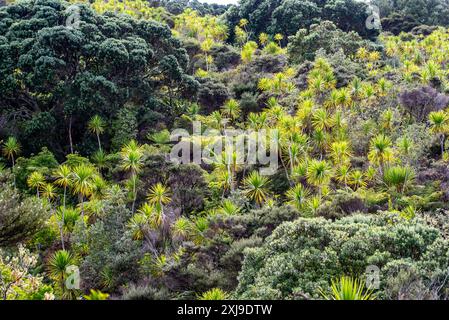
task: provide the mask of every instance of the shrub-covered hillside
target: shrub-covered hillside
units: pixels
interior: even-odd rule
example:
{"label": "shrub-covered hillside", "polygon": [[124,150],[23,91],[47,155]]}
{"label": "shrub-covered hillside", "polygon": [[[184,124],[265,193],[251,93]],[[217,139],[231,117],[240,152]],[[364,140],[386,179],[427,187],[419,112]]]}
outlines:
{"label": "shrub-covered hillside", "polygon": [[[242,0],[234,6],[206,5],[197,1],[93,0],[89,1],[17,0],[0,8],[0,299],[204,299],[445,299],[449,296],[449,78],[448,1],[372,1],[371,5],[354,0]],[[380,10],[381,29],[367,28],[367,19],[371,19],[374,6]],[[374,281],[368,282],[368,270],[375,270]]]}

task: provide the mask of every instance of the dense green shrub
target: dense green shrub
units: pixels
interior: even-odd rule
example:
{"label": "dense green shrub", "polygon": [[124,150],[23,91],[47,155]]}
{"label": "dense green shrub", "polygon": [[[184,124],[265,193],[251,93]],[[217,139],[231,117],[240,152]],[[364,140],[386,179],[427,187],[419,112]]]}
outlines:
{"label": "dense green shrub", "polygon": [[[44,176],[48,177],[52,175],[52,170],[58,166],[58,162],[53,153],[49,151],[45,146],[38,154],[30,156],[29,158],[22,157],[17,159],[17,166],[15,167],[14,174],[16,175],[16,179],[17,187],[23,190],[29,189],[26,183],[28,177],[32,172],[37,171],[41,172]],[[34,189],[33,192],[34,195]]]}
{"label": "dense green shrub", "polygon": [[444,0],[427,0],[424,2],[421,0],[375,0],[371,2],[378,7],[381,14],[386,19],[382,19],[382,28],[385,22],[386,31],[390,31],[395,33],[406,32],[410,31],[414,24],[437,25],[447,26],[449,22],[448,18],[449,8],[449,4]]}
{"label": "dense green shrub", "polygon": [[120,286],[136,281],[140,277],[138,261],[142,256],[137,243],[132,241],[130,236],[126,231],[126,224],[131,215],[131,211],[123,205],[118,203],[115,200],[104,203],[104,209],[108,214],[100,218],[87,230],[78,224],[73,237],[76,249],[82,252],[87,253],[80,267],[80,272],[82,279],[82,285],[84,289],[106,287],[109,292],[118,292]]}
{"label": "dense green shrub", "polygon": [[112,149],[116,151],[120,150],[120,148],[131,140],[136,138],[137,134],[137,118],[136,120],[137,112],[136,107],[131,105],[127,105],[119,111],[116,116],[116,119],[113,120],[113,127],[112,127],[114,134],[112,138],[111,145]]}
{"label": "dense green shrub", "polygon": [[272,34],[281,33],[287,36],[293,35],[297,30],[303,28],[307,29],[313,24],[326,20],[330,20],[341,29],[347,32],[354,31],[365,37],[371,37],[377,35],[377,30],[370,30],[366,28],[365,21],[370,14],[366,3],[352,0],[306,0],[244,0],[239,2],[239,6],[233,6],[226,12],[224,16],[230,28],[230,41],[234,40],[234,27],[242,19],[247,19],[249,22],[247,28],[254,37],[263,32]]}
{"label": "dense green shrub", "polygon": [[22,197],[17,191],[7,184],[0,182],[0,246],[11,246],[28,240],[32,237],[43,227],[45,222],[49,215],[49,208],[45,205],[39,199]]}
{"label": "dense green shrub", "polygon": [[314,60],[316,51],[321,48],[328,54],[337,52],[341,49],[347,55],[354,54],[358,48],[365,45],[365,41],[355,32],[345,32],[338,28],[336,25],[329,21],[324,21],[319,24],[312,25],[309,30],[305,29],[298,30],[295,35],[294,35],[289,38],[288,53],[290,61],[294,63],[299,63],[305,60]]}
{"label": "dense green shrub", "polygon": [[172,201],[171,205],[180,208],[182,214],[188,215],[193,213],[196,211],[201,211],[204,205],[204,200],[208,194],[207,189],[207,184],[205,178],[205,171],[195,164],[188,164],[175,166],[169,171],[169,176],[167,183],[173,191],[172,196]]}
{"label": "dense green shrub", "polygon": [[407,113],[414,117],[417,121],[421,122],[426,120],[430,112],[444,109],[448,105],[449,101],[449,97],[443,94],[438,92],[436,89],[429,86],[422,86],[422,87],[410,89],[411,90],[406,89],[401,92],[399,96],[399,100],[401,104],[404,108]]}
{"label": "dense green shrub", "polygon": [[240,55],[238,51],[232,46],[225,45],[223,46],[214,46],[211,51],[211,55],[213,56],[214,64],[219,72],[220,71],[231,69],[235,67],[239,64],[240,60]]}
{"label": "dense green shrub", "polygon": [[264,239],[283,221],[292,221],[300,215],[297,211],[289,207],[276,207],[251,211],[245,214],[228,216],[218,215],[209,218],[209,229],[204,242],[200,244],[184,243],[184,253],[179,262],[171,267],[167,272],[161,282],[178,293],[186,292],[188,298],[194,298],[194,292],[203,292],[217,287],[227,291],[233,291],[238,284],[237,277],[240,271],[245,248],[251,248],[260,247]]}
{"label": "dense green shrub", "polygon": [[341,218],[353,214],[357,212],[362,213],[368,211],[363,200],[357,193],[351,192],[342,191],[338,191],[331,199],[325,202],[318,208],[317,215],[328,219],[332,219]]}
{"label": "dense green shrub", "polygon": [[[449,266],[448,249],[439,230],[429,226],[419,219],[406,221],[391,215],[384,214],[376,216],[371,215],[365,216],[357,215],[332,222],[321,219],[299,219],[293,222],[284,223],[275,230],[262,247],[247,249],[237,291],[238,298],[279,299],[292,298],[299,293],[319,298],[318,288],[328,288],[331,279],[343,275],[363,275],[367,266],[376,265],[382,271],[389,272],[391,264],[404,260],[408,261],[418,269],[425,283],[424,274],[431,275],[434,270],[446,270]],[[384,281],[378,294],[384,294],[386,289]],[[438,249],[441,256],[433,256]]]}
{"label": "dense green shrub", "polygon": [[222,83],[214,79],[210,78],[200,80],[201,84],[200,89],[198,93],[198,100],[201,106],[201,112],[208,114],[216,110],[223,105],[225,101],[229,99],[229,92],[227,87]]}
{"label": "dense green shrub", "polygon": [[135,286],[137,285],[132,285],[126,289],[122,297],[123,300],[166,300],[171,298],[169,294],[166,289],[158,289],[150,285],[143,285]]}

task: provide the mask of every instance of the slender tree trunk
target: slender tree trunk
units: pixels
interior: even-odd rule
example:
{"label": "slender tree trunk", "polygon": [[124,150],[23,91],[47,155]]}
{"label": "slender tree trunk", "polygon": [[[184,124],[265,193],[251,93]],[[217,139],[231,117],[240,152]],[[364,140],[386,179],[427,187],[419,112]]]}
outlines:
{"label": "slender tree trunk", "polygon": [[173,91],[172,89],[173,85],[173,81],[171,81],[171,85],[168,87],[169,97],[169,104],[172,109],[173,107]]}
{"label": "slender tree trunk", "polygon": [[223,186],[223,190],[221,198],[223,200],[225,196],[225,192],[226,190],[225,186]]}
{"label": "slender tree trunk", "polygon": [[288,152],[289,150],[290,166],[290,175],[293,175],[294,164],[293,163],[293,158],[291,150],[291,145],[289,145]]}
{"label": "slender tree trunk", "polygon": [[64,186],[63,202],[63,206],[65,210],[66,207],[66,194],[67,186]]}
{"label": "slender tree trunk", "polygon": [[69,138],[70,150],[73,155],[74,152],[73,148],[72,131],[72,116],[70,116],[69,121]]}
{"label": "slender tree trunk", "polygon": [[100,138],[99,134],[97,132],[96,136],[97,134],[97,139],[99,147],[99,151],[101,152],[102,150]]}
{"label": "slender tree trunk", "polygon": [[[62,296],[64,297],[66,287],[65,289],[65,285],[64,272],[62,272],[61,275],[61,282],[60,284],[62,292]],[[63,297],[62,299],[64,299]]]}
{"label": "slender tree trunk", "polygon": [[81,208],[81,215],[84,220],[84,196],[81,194],[80,193],[79,200],[80,198]]}
{"label": "slender tree trunk", "polygon": [[[65,250],[64,242],[63,229],[64,223],[62,220],[60,227],[60,234],[61,240],[62,250]],[[64,216],[64,213],[63,214]]]}
{"label": "slender tree trunk", "polygon": [[443,159],[444,153],[444,149],[445,139],[445,135],[443,134],[441,134],[440,139],[441,151],[441,155]]}
{"label": "slender tree trunk", "polygon": [[132,209],[132,213],[134,213],[135,209],[135,204],[137,196],[136,195],[136,177],[134,171],[132,175],[133,181],[133,198]]}
{"label": "slender tree trunk", "polygon": [[232,181],[233,185],[232,187],[233,189],[231,190],[235,190],[235,188],[238,184],[237,183],[237,170],[236,168],[237,164],[235,163],[233,163],[233,165],[231,169]]}
{"label": "slender tree trunk", "polygon": [[380,176],[383,177],[384,167],[384,163],[382,159],[379,164]]}
{"label": "slender tree trunk", "polygon": [[61,239],[62,249],[65,250],[64,240],[63,231],[65,218],[66,200],[66,191],[67,187],[65,185],[64,187],[63,203],[62,218],[61,224],[60,227],[60,233]]}
{"label": "slender tree trunk", "polygon": [[81,214],[82,224],[83,234],[86,238],[87,234],[87,230],[84,219],[84,195],[80,194],[81,198]]}
{"label": "slender tree trunk", "polygon": [[16,186],[16,177],[14,171],[15,166],[15,162],[14,155],[10,156],[12,157],[12,169],[13,181],[13,185],[15,189]]}
{"label": "slender tree trunk", "polygon": [[227,167],[227,171],[229,176],[230,186],[230,190],[233,191],[233,178],[232,173],[230,168],[230,164],[228,162]]}
{"label": "slender tree trunk", "polygon": [[65,213],[63,209],[62,213],[62,217],[60,225],[60,234],[61,240],[62,250],[65,250],[64,239],[63,231],[64,225]]}
{"label": "slender tree trunk", "polygon": [[286,175],[287,181],[288,179],[290,186],[292,182],[291,181],[289,175],[288,170],[282,158],[282,154],[279,154],[279,157],[281,161],[281,163],[284,169]]}

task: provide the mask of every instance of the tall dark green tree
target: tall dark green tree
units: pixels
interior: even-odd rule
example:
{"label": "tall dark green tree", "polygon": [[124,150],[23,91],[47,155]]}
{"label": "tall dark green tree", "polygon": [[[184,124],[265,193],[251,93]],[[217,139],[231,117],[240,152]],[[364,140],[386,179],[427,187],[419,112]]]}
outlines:
{"label": "tall dark green tree", "polygon": [[8,120],[6,130],[8,134],[16,133],[24,144],[24,152],[34,152],[40,148],[42,141],[51,141],[52,149],[60,154],[75,151],[84,137],[88,119],[97,113],[106,120],[114,119],[118,111],[127,103],[133,103],[145,112],[160,101],[172,101],[187,92],[191,97],[199,84],[184,72],[188,62],[188,57],[180,42],[173,37],[168,27],[149,20],[137,20],[128,16],[109,13],[100,16],[85,5],[77,5],[68,10],[66,3],[54,0],[30,0],[0,8],[0,101],[0,116]]}
{"label": "tall dark green tree", "polygon": [[[267,32],[273,35],[277,33],[281,33],[285,36],[294,35],[299,29],[304,28],[308,29],[312,25],[328,19],[337,25],[337,27],[347,32],[352,31],[356,32],[365,38],[371,38],[378,34],[378,30],[367,29],[365,23],[370,14],[367,4],[363,2],[354,0],[241,0],[237,6],[232,6],[225,14],[231,33],[229,39],[234,40],[233,27],[238,24],[240,19],[246,19],[250,22],[247,27],[251,37],[256,38],[261,32]],[[288,37],[284,37],[284,43]]]}

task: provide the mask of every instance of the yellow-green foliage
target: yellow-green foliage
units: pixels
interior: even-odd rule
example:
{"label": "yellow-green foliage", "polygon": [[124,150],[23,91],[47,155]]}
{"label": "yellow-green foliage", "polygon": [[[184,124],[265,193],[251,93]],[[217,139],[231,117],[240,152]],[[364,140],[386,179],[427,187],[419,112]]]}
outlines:
{"label": "yellow-green foliage", "polygon": [[222,42],[226,40],[228,31],[226,25],[218,17],[207,15],[201,16],[195,11],[191,9],[187,9],[181,14],[175,17],[175,25],[173,31],[177,36],[192,38],[196,39],[201,43],[207,39],[210,39],[214,42]]}
{"label": "yellow-green foliage", "polygon": [[120,14],[126,14],[136,18],[143,19],[154,20],[160,22],[165,22],[170,15],[163,7],[154,7],[150,6],[148,2],[143,0],[95,0],[91,1],[75,0],[69,0],[73,3],[85,2],[90,4],[93,9],[97,12],[101,14],[107,12],[114,12]]}

